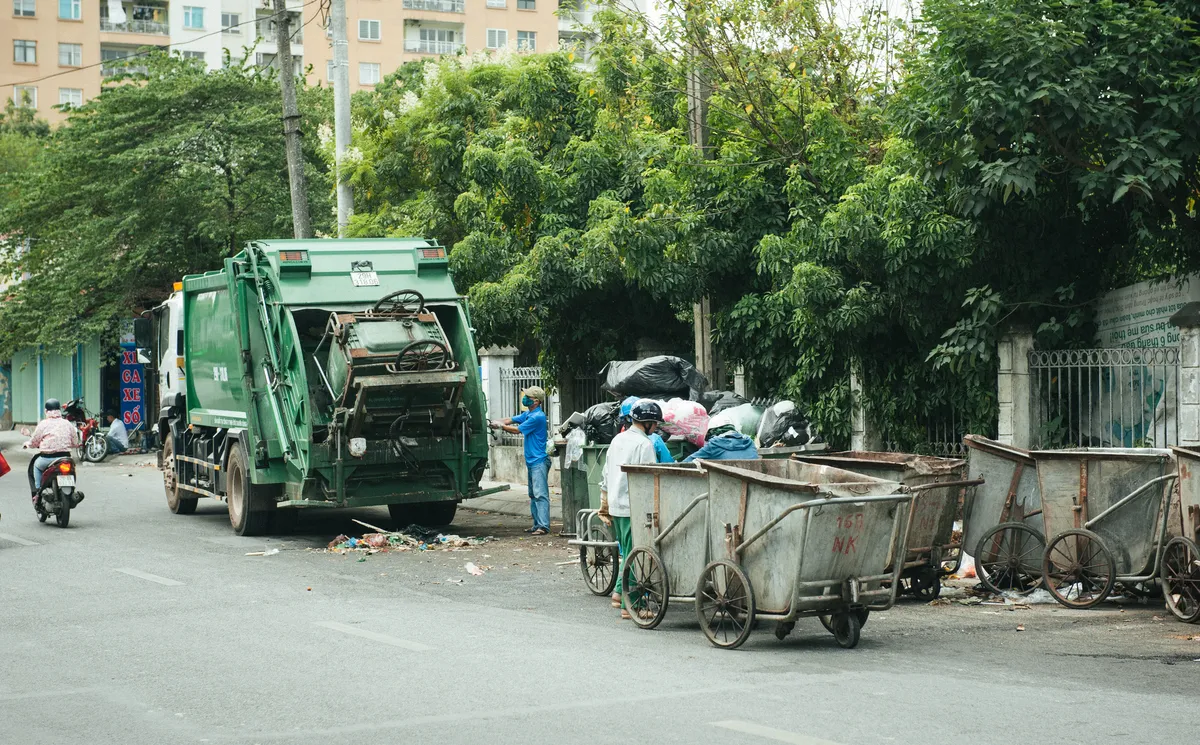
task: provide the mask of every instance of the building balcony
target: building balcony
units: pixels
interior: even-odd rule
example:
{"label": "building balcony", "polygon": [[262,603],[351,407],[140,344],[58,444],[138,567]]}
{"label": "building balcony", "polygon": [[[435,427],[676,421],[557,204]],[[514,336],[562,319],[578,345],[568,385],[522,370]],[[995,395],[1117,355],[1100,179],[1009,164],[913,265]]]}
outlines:
{"label": "building balcony", "polygon": [[124,17],[117,19],[111,18],[107,4],[101,4],[100,31],[105,32],[139,34],[148,35],[169,35],[170,31],[168,14],[166,6],[126,4],[122,3],[121,7]]}
{"label": "building balcony", "polygon": [[[278,25],[275,19],[269,16],[261,16],[256,23],[256,35],[265,41],[273,42],[277,41]],[[291,40],[293,44],[302,44],[304,35],[302,19],[299,14],[290,14]]]}
{"label": "building balcony", "polygon": [[464,49],[464,44],[460,42],[436,41],[413,39],[409,39],[405,41],[405,51],[411,53],[416,53],[436,55],[455,54]]}
{"label": "building balcony", "polygon": [[449,13],[465,13],[465,0],[403,0],[403,9],[418,10]]}
{"label": "building balcony", "polygon": [[107,19],[100,19],[100,30],[104,32],[131,33],[153,35],[169,35],[169,24],[165,22],[137,20],[131,20],[121,23],[114,22]]}

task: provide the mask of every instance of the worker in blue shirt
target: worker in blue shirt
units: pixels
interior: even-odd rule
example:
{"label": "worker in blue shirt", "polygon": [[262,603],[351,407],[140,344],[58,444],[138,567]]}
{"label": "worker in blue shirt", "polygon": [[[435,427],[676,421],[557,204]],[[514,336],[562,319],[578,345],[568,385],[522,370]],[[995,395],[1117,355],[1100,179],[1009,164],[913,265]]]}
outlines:
{"label": "worker in blue shirt", "polygon": [[[660,433],[656,431],[648,437],[654,447],[657,463],[673,463],[674,459],[664,441]],[[641,399],[636,396],[631,396],[623,400],[620,410],[621,431],[628,429],[632,422],[631,415],[632,406]]]}
{"label": "worker in blue shirt", "polygon": [[752,460],[760,457],[753,439],[741,433],[725,417],[718,415],[711,420],[706,435],[706,443],[699,450],[685,458],[683,462],[691,462],[695,460]]}
{"label": "worker in blue shirt", "polygon": [[548,484],[550,461],[546,451],[548,431],[547,418],[543,408],[545,393],[542,388],[535,386],[526,390],[520,403],[528,410],[508,419],[489,423],[492,428],[523,436],[524,452],[528,475],[527,480],[533,526],[525,531],[536,536],[547,535],[550,529],[549,490]]}

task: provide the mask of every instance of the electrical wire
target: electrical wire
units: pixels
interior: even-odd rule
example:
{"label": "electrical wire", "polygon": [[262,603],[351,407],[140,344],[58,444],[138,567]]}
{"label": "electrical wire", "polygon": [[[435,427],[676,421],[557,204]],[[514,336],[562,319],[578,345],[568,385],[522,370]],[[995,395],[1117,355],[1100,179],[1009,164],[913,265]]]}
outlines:
{"label": "electrical wire", "polygon": [[[257,17],[244,22],[219,29],[186,41],[158,45],[151,49],[135,52],[121,59],[126,60],[146,56],[167,49],[184,45],[189,45],[200,40],[224,33],[229,29],[258,23],[262,21],[278,17],[283,14],[277,12],[267,16]],[[104,60],[85,66],[73,68],[30,80],[7,83],[0,83],[0,88],[9,87],[13,88],[26,86],[70,74],[103,66],[111,63],[116,60]],[[317,3],[325,5],[326,0],[309,0],[300,6],[300,10]],[[294,12],[296,9],[288,9],[283,12]],[[298,30],[311,21],[311,19],[296,30]]]}

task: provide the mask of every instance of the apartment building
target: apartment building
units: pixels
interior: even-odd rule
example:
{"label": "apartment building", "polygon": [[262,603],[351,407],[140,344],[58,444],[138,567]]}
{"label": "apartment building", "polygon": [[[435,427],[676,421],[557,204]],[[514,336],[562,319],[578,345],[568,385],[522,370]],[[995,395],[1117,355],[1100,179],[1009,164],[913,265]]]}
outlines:
{"label": "apartment building", "polygon": [[[78,105],[99,93],[103,77],[114,70],[102,63],[122,59],[145,47],[168,47],[184,56],[201,60],[212,70],[224,65],[227,54],[238,61],[249,57],[257,66],[276,65],[276,29],[272,0],[0,0],[12,3],[11,19],[0,24],[0,93],[55,123],[66,115],[53,107],[63,104]],[[559,48],[558,0],[347,0],[351,85],[356,89],[368,88],[405,62],[448,54],[483,51],[541,52]],[[332,49],[321,0],[287,0],[294,27],[292,49],[297,74],[307,69],[310,84],[329,83]]]}

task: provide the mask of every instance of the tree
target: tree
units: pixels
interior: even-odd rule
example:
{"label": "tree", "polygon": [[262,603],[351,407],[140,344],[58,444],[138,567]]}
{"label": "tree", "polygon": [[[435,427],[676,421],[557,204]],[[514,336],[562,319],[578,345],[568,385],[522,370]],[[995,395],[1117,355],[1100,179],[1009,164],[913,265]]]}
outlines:
{"label": "tree", "polygon": [[0,115],[0,210],[9,201],[15,198],[17,193],[16,183],[30,166],[40,149],[44,138],[49,134],[50,129],[47,122],[36,118],[36,114],[33,109],[16,106],[10,101]]}
{"label": "tree", "polygon": [[[163,297],[183,274],[212,270],[249,240],[289,236],[288,181],[278,110],[279,89],[273,74],[234,66],[210,73],[194,61],[154,54],[138,58],[148,73],[110,83],[100,95],[72,113],[68,121],[49,136],[45,150],[19,182],[19,196],[0,210],[0,233],[18,242],[30,238],[30,251],[5,253],[4,272],[26,278],[13,286],[0,310],[0,356],[34,343],[60,350],[111,328],[117,319]],[[316,147],[309,150],[310,180],[328,186]],[[313,215],[328,215],[328,188],[313,188]],[[307,91],[309,100],[321,93]]]}

